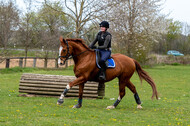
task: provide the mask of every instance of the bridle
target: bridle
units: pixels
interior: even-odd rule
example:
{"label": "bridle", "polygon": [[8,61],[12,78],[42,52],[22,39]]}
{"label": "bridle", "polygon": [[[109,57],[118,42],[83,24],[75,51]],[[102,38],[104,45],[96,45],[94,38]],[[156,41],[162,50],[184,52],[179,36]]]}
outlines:
{"label": "bridle", "polygon": [[73,56],[74,55],[70,54],[68,41],[66,39],[65,42],[67,46],[67,52],[65,56],[59,56],[59,58],[64,58],[66,59],[62,62],[64,62],[63,64],[64,66],[65,62],[69,59],[73,59],[72,58],[80,55],[90,50],[88,49],[80,53]]}

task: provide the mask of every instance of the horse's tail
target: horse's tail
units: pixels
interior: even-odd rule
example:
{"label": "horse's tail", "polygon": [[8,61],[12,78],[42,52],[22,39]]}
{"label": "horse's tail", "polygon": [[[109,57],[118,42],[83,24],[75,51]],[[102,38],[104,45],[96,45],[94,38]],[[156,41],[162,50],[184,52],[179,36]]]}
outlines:
{"label": "horse's tail", "polygon": [[147,72],[142,69],[139,63],[135,60],[134,61],[136,68],[136,70],[138,74],[141,81],[141,84],[143,79],[148,82],[151,86],[153,91],[152,98],[152,100],[155,95],[157,100],[158,99],[158,95],[156,85],[153,80],[147,73]]}

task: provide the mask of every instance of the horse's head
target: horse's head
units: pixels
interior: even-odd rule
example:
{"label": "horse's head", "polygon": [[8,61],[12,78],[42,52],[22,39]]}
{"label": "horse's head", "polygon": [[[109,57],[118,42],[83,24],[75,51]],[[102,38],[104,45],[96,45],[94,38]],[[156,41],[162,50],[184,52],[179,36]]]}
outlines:
{"label": "horse's head", "polygon": [[67,40],[63,39],[63,37],[60,37],[60,41],[59,56],[58,62],[60,65],[64,65],[67,59],[69,59],[70,55],[71,57],[72,51],[72,47],[69,45]]}
{"label": "horse's head", "polygon": [[[60,37],[60,43],[59,54],[59,58],[58,63],[62,65],[64,65],[67,59],[79,56],[88,51],[90,51],[90,48],[89,50],[88,46],[85,45],[83,40],[81,39],[75,38],[77,39],[63,39],[63,37]],[[87,55],[82,55],[85,56]]]}

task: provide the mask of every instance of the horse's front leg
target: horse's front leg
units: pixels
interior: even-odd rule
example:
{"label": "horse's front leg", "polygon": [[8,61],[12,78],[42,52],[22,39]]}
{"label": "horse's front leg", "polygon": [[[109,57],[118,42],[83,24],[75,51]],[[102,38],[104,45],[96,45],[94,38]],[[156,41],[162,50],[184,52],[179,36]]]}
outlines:
{"label": "horse's front leg", "polygon": [[85,78],[81,76],[82,77],[79,77],[72,82],[69,83],[64,90],[59,99],[57,102],[58,105],[60,105],[64,102],[64,98],[70,89],[71,88],[76,85],[80,85],[85,83],[86,82]]}
{"label": "horse's front leg", "polygon": [[79,87],[79,95],[78,104],[74,105],[73,108],[81,108],[82,106],[82,100],[83,94],[84,84],[80,84]]}

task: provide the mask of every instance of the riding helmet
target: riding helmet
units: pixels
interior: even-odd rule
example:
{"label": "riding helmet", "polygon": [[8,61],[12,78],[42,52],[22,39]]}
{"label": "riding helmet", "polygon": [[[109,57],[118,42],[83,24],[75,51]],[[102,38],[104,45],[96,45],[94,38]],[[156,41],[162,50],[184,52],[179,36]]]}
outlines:
{"label": "riding helmet", "polygon": [[100,26],[101,27],[109,28],[109,23],[107,21],[103,21],[99,24]]}

